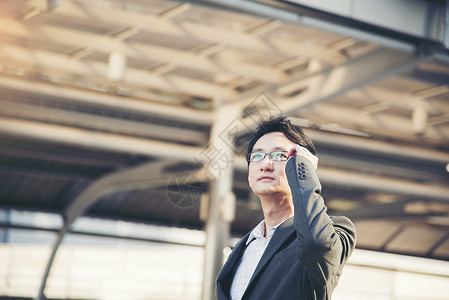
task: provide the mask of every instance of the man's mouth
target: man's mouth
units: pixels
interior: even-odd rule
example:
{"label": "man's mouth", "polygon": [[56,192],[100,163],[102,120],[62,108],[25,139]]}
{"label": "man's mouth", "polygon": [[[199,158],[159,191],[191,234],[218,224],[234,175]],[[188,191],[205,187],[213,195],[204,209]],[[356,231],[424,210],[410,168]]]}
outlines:
{"label": "man's mouth", "polygon": [[259,178],[258,181],[273,181],[274,179],[273,177],[267,176],[263,176]]}

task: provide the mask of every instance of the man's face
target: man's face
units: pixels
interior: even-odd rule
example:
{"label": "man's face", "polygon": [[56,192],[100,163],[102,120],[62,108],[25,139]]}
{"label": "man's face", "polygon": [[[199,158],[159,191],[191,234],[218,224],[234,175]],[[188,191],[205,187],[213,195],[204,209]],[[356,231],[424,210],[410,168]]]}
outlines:
{"label": "man's face", "polygon": [[[287,161],[272,161],[268,154],[262,161],[249,163],[248,181],[251,188],[255,194],[259,196],[279,194],[280,196],[291,193],[290,187],[287,180],[285,172],[285,166]],[[271,132],[264,135],[255,143],[252,152],[259,152],[270,153],[273,151],[288,151],[294,144],[285,137],[283,133],[279,132]]]}

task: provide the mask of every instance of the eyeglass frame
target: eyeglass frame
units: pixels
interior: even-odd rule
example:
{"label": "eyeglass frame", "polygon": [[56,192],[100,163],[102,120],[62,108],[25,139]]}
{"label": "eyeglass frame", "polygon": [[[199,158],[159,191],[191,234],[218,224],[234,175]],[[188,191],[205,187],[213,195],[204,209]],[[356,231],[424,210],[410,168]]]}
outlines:
{"label": "eyeglass frame", "polygon": [[[273,159],[273,153],[288,153],[288,151],[282,150],[275,150],[275,151],[264,153],[266,152],[251,152],[246,155],[246,156],[248,163],[253,162],[259,162],[263,161],[266,157],[268,154],[271,161],[276,162],[283,161],[287,161],[289,157],[286,154],[286,158],[284,159],[277,160]],[[251,160],[251,155],[256,153],[259,154],[263,154],[263,157],[259,160],[253,161],[255,160]]]}

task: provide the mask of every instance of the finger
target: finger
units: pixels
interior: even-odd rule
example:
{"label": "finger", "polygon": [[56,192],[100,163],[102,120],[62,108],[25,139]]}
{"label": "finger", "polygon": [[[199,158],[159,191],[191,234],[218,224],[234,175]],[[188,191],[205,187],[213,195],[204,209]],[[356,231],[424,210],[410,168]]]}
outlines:
{"label": "finger", "polygon": [[288,156],[290,157],[294,156],[297,152],[296,145],[295,145],[291,147],[288,152]]}
{"label": "finger", "polygon": [[[317,156],[312,154],[307,148],[297,145],[296,145],[292,148],[294,148],[294,155],[298,155],[303,156],[311,161],[316,171],[318,164],[318,158]],[[292,149],[289,150],[292,151]]]}

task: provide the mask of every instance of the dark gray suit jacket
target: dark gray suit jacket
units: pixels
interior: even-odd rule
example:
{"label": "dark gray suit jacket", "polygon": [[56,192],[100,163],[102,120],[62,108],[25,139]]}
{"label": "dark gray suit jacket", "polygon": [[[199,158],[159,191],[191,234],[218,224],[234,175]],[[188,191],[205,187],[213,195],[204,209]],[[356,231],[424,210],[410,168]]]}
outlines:
{"label": "dark gray suit jacket", "polygon": [[[356,232],[353,224],[347,217],[330,217],[327,213],[327,209],[321,196],[321,186],[311,161],[301,156],[297,156],[289,159],[286,165],[286,173],[292,192],[295,210],[294,217],[289,218],[277,228],[268,245],[252,277],[242,299],[263,300],[294,300],[329,299],[338,282],[344,265],[354,249],[356,240]],[[243,239],[238,242],[217,278],[216,293],[219,300],[230,299],[230,289],[234,275],[245,250],[249,232]]]}

